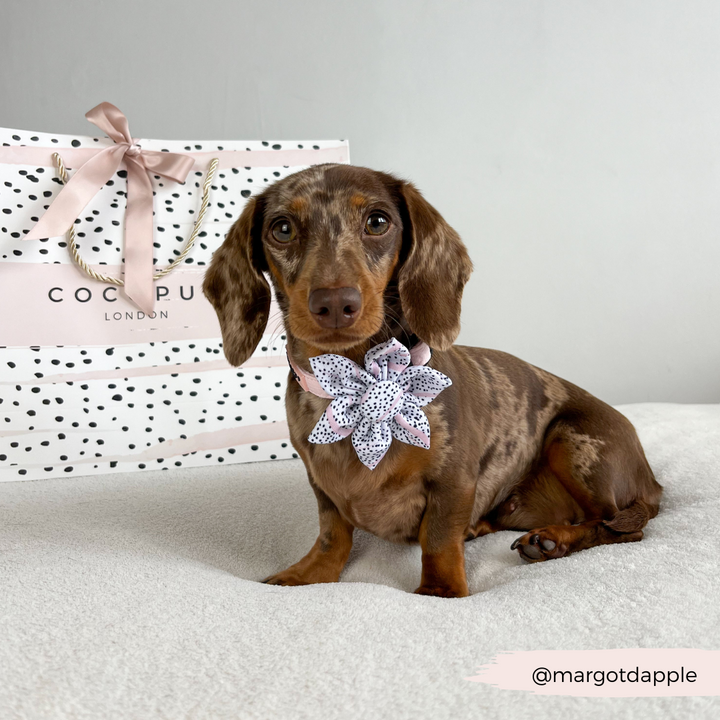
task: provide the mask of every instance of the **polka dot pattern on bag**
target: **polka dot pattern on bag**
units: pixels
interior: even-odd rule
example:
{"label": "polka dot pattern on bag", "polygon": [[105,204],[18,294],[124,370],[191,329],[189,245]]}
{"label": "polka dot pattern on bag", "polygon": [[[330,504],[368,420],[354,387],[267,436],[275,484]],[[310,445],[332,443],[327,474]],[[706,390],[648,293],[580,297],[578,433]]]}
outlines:
{"label": "polka dot pattern on bag", "polygon": [[[104,347],[0,348],[0,426],[5,432],[0,438],[0,480],[36,479],[60,475],[96,474],[124,470],[180,467],[294,457],[285,426],[284,395],[288,372],[284,360],[284,336],[264,337],[254,356],[256,362],[283,360],[280,365],[239,370],[213,367],[224,362],[220,340],[152,342]],[[0,185],[0,261],[6,263],[72,264],[65,236],[27,242],[22,239],[62,189],[54,168],[31,164],[8,166]],[[191,255],[184,262],[189,266],[206,266],[248,200],[270,183],[302,168],[278,165],[274,167],[219,169],[211,188],[209,211]],[[118,266],[123,260],[124,217],[127,198],[127,173],[121,168],[101,189],[74,224],[81,255],[92,265]],[[152,175],[154,198],[154,262],[160,268],[177,258],[192,230],[199,207],[204,172],[192,171],[183,185]],[[303,149],[302,143],[264,141],[216,143],[139,140],[145,149],[170,152],[273,151]],[[0,129],[2,146],[43,146],[59,151],[103,147],[113,143],[105,138],[58,135]],[[217,432],[238,438],[237,444],[214,450],[200,450]],[[269,439],[244,442],[243,428],[270,429]],[[313,144],[314,148],[339,147],[337,140]]]}
{"label": "polka dot pattern on bag", "polygon": [[[220,341],[185,341],[84,349],[70,348],[0,349],[0,428],[13,430],[11,437],[0,436],[0,479],[36,479],[60,474],[77,475],[136,469],[183,467],[218,463],[290,458],[295,453],[286,438],[252,443],[240,442],[233,447],[217,450],[177,453],[178,443],[192,443],[198,436],[237,428],[260,427],[285,422],[284,398],[288,372],[284,362],[274,367],[216,370],[204,367],[223,359]],[[284,337],[266,338],[277,345],[265,346],[268,359],[284,357]],[[83,377],[95,373],[114,377]],[[134,370],[149,374],[130,375]]]}

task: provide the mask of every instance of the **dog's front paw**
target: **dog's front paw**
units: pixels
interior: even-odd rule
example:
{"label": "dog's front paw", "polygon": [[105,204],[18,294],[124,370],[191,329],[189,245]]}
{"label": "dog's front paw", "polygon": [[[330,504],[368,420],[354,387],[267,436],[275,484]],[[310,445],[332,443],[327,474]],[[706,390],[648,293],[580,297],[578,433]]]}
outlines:
{"label": "dog's front paw", "polygon": [[339,580],[340,570],[336,564],[325,562],[309,562],[303,560],[279,573],[272,575],[261,582],[267,584],[289,586],[297,586],[313,584],[337,582]]}
{"label": "dog's front paw", "polygon": [[297,586],[310,584],[313,582],[303,578],[299,574],[286,570],[270,576],[260,582],[264,584],[287,586]]}
{"label": "dog's front paw", "polygon": [[469,596],[469,592],[467,586],[461,587],[455,587],[447,585],[429,585],[423,584],[414,591],[415,594],[423,595],[427,595],[446,598],[452,598],[465,597]]}

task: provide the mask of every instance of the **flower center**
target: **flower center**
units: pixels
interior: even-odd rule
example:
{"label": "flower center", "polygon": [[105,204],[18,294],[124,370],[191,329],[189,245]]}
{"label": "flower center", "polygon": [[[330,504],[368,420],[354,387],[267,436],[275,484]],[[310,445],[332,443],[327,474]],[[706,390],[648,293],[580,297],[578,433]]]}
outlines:
{"label": "flower center", "polygon": [[382,422],[392,415],[392,413],[402,400],[404,392],[402,388],[396,382],[390,381],[379,381],[370,387],[364,394],[360,404],[360,409],[363,415],[375,423]]}

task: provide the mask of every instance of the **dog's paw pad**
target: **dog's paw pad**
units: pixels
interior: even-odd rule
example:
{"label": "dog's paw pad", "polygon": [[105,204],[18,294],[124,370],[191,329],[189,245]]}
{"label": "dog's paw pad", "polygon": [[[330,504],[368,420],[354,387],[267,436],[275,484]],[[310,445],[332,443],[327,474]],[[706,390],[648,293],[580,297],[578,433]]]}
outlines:
{"label": "dog's paw pad", "polygon": [[550,559],[562,557],[567,551],[567,546],[554,537],[551,529],[542,529],[529,532],[514,541],[511,546],[511,550],[517,550],[521,558],[529,562],[538,562]]}

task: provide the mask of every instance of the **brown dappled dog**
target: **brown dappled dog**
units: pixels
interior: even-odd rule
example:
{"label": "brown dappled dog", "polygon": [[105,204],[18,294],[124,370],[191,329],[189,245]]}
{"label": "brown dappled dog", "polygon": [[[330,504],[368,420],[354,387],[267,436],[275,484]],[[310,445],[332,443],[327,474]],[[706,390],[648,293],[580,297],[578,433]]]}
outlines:
{"label": "brown dappled dog", "polygon": [[204,282],[204,291],[218,313],[227,360],[237,367],[251,355],[260,340],[270,313],[270,289],[262,271],[269,272],[284,319],[289,353],[296,364],[310,373],[308,358],[326,353],[342,354],[362,366],[366,350],[393,337],[409,347],[422,340],[434,350],[429,365],[450,377],[454,383],[424,408],[431,430],[430,450],[395,441],[374,471],[359,461],[349,438],[327,445],[310,444],[308,437],[330,401],[304,391],[291,375],[285,399],[291,440],[304,463],[319,506],[320,535],[309,553],[296,564],[264,580],[270,584],[297,585],[337,581],[350,553],[355,526],[391,541],[422,545],[422,577],[417,593],[447,597],[467,596],[463,542],[499,530],[530,530],[511,545],[530,563],[561,557],[596,545],[642,540],[645,523],[657,514],[662,489],[654,477],[633,426],[621,413],[574,385],[501,351],[452,345],[460,329],[461,296],[473,266],[458,235],[412,185],[382,172],[344,165],[318,165],[278,181],[250,201],[213,258]]}

